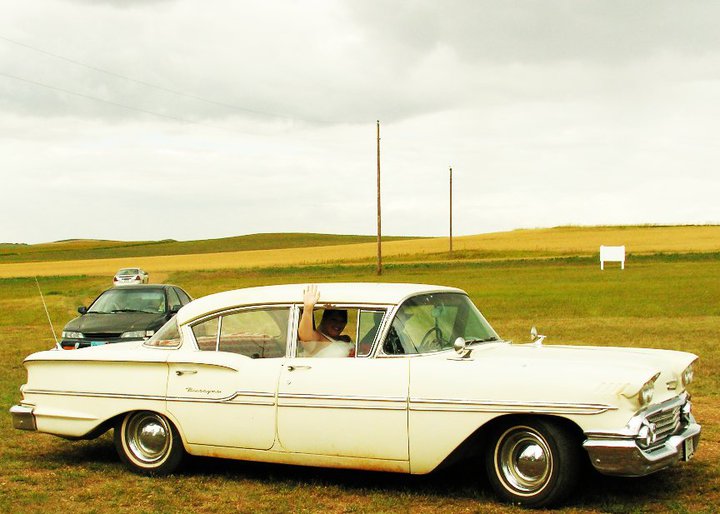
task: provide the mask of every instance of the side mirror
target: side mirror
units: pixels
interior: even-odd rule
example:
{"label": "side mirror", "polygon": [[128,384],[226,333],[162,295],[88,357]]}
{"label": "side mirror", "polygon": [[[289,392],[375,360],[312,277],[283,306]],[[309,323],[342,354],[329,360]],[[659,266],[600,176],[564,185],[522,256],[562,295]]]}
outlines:
{"label": "side mirror", "polygon": [[533,326],[530,331],[531,339],[535,346],[542,346],[544,340],[545,340],[546,336],[538,334],[538,332],[535,326]]}
{"label": "side mirror", "polygon": [[83,306],[81,306],[77,308],[77,312],[82,315],[86,314],[88,310],[87,307]]}
{"label": "side mirror", "polygon": [[465,339],[462,337],[458,337],[454,342],[453,348],[456,352],[460,358],[467,358],[470,354],[470,350],[467,346]]}

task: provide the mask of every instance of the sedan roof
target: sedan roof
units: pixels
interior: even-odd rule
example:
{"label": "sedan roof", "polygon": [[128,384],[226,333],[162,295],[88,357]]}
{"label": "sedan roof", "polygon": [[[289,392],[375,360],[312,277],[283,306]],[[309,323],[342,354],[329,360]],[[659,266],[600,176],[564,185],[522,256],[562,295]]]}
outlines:
{"label": "sedan roof", "polygon": [[[308,284],[290,284],[247,288],[212,294],[195,300],[181,309],[177,315],[178,323],[183,324],[213,312],[224,310],[228,308],[253,305],[303,303],[303,291]],[[393,305],[398,304],[408,297],[423,293],[442,292],[465,293],[460,289],[443,286],[420,284],[376,283],[317,283],[320,296],[318,307],[327,304],[364,304]]]}

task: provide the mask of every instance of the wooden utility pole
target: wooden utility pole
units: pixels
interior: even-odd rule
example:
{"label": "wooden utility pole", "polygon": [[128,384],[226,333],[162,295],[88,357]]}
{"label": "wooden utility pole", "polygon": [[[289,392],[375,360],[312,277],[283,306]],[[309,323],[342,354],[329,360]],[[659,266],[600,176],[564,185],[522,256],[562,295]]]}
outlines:
{"label": "wooden utility pole", "polygon": [[453,212],[452,203],[452,195],[453,191],[452,184],[452,166],[449,169],[449,252],[452,257],[453,250],[453,243],[452,239],[453,235],[452,228],[452,216]]}
{"label": "wooden utility pole", "polygon": [[377,119],[377,276],[382,275],[382,264],[381,241],[381,197],[380,174],[380,123]]}

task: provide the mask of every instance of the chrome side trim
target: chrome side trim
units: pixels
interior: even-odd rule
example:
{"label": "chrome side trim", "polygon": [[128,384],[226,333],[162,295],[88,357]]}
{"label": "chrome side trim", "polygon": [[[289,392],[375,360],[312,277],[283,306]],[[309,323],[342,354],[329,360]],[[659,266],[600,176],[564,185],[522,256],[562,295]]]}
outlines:
{"label": "chrome side trim", "polygon": [[166,398],[162,396],[152,395],[148,395],[112,393],[104,393],[92,392],[76,391],[44,390],[30,389],[24,392],[28,395],[62,396],[81,397],[113,398],[122,399],[158,400],[164,401]]}
{"label": "chrome side trim", "polygon": [[[169,362],[164,360],[160,361],[121,360],[89,359],[71,359],[34,359],[28,362],[37,363],[41,362],[54,363],[83,363],[106,364],[130,364],[135,365],[139,364],[160,366],[167,367],[170,365],[184,366],[182,365],[227,369],[234,371],[239,371],[236,367],[219,363],[215,363],[192,361],[175,361]],[[236,355],[247,358],[250,361],[250,357],[238,354]],[[177,348],[166,348],[169,350],[177,350]],[[155,349],[159,347],[148,347],[151,349]],[[159,349],[166,349],[164,347]],[[61,350],[64,352],[67,350]]]}
{"label": "chrome side trim", "polygon": [[536,402],[498,401],[486,400],[434,399],[410,398],[410,411],[480,412],[512,412],[593,415],[618,409],[614,406],[602,404]]}
{"label": "chrome side trim", "polygon": [[372,396],[339,395],[308,394],[299,393],[281,393],[278,398],[287,399],[311,399],[334,400],[374,401],[379,402],[399,402],[406,403],[408,400],[404,397],[394,397]]}
{"label": "chrome side trim", "polygon": [[300,408],[323,409],[331,409],[364,410],[402,411],[403,412],[406,410],[404,406],[374,405],[352,405],[332,403],[307,403],[303,404],[297,403],[288,403],[284,404],[280,404],[279,407],[288,408]]}
{"label": "chrome side trim", "polygon": [[[219,398],[206,398],[194,397],[145,395],[117,393],[78,392],[62,391],[36,390],[28,390],[25,394],[32,394],[54,396],[61,396],[122,399],[141,400],[179,402],[208,403],[229,403],[241,405],[262,405],[275,406],[274,394],[270,393],[239,391],[227,396]],[[239,397],[247,397],[254,398],[241,401],[234,401]]]}
{"label": "chrome side trim", "polygon": [[[205,367],[227,369],[237,372],[239,370],[235,367],[218,363],[213,363],[193,361],[174,361],[170,362],[165,362],[161,364],[177,366],[195,366],[200,368]],[[240,357],[244,357],[249,360],[251,358],[240,354],[235,354]]]}
{"label": "chrome side trim", "polygon": [[[167,397],[167,402],[213,403],[230,403],[234,405],[247,405],[276,406],[275,395],[271,393],[241,391],[237,391],[231,395],[220,398],[175,397]],[[237,401],[235,400],[240,397],[249,398]]]}
{"label": "chrome side trim", "polygon": [[[408,401],[405,397],[362,396],[344,395],[299,394],[282,393],[277,396],[277,405],[282,407],[305,408],[329,408],[383,410],[407,410],[421,412],[510,412],[593,415],[616,409],[616,407],[600,404],[558,403],[500,401],[485,401],[428,399],[412,398]],[[224,397],[210,398],[183,396],[168,396],[110,393],[72,391],[28,390],[24,394],[124,399],[177,402],[208,403],[229,403],[241,405],[259,405],[272,406],[276,405],[275,395],[269,392],[237,391]]]}
{"label": "chrome side trim", "polygon": [[278,406],[285,408],[312,408],[378,410],[407,411],[407,399],[403,397],[356,396],[350,395],[333,395],[305,394],[299,393],[295,394],[287,393],[278,394]]}

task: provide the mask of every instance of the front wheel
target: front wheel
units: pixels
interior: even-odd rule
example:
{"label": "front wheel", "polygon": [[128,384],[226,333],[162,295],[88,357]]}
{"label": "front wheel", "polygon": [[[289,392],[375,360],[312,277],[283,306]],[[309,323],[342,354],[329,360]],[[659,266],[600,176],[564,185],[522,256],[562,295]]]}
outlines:
{"label": "front wheel", "polygon": [[168,475],[177,469],[183,458],[185,453],[181,439],[177,430],[169,420],[163,415],[148,411],[129,412],[116,427],[114,433],[114,440],[117,451],[122,461],[134,472],[145,475]]}
{"label": "front wheel", "polygon": [[489,480],[496,493],[504,500],[532,507],[541,507],[556,503],[565,497],[575,486],[580,470],[579,443],[565,427],[554,421],[542,419],[527,419],[503,424],[492,431],[485,457],[485,464]]}

